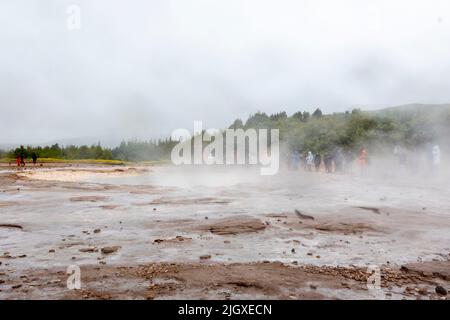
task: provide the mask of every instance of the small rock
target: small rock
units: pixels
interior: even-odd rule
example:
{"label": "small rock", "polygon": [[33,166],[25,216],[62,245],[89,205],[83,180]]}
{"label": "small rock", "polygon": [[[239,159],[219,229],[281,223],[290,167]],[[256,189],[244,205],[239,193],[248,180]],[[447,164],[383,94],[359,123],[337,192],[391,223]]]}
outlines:
{"label": "small rock", "polygon": [[59,279],[53,279],[55,280],[48,281],[47,284],[52,284],[61,283],[61,280]]}
{"label": "small rock", "polygon": [[96,233],[100,233],[101,231],[101,229],[96,229],[92,232]]}
{"label": "small rock", "polygon": [[294,247],[293,249],[292,247],[291,252],[294,253],[296,252]]}
{"label": "small rock", "polygon": [[12,286],[12,289],[17,289],[23,287],[21,286],[23,285],[20,284]]}
{"label": "small rock", "polygon": [[199,257],[201,261],[202,260],[207,260],[211,258],[211,255],[203,255]]}
{"label": "small rock", "polygon": [[437,294],[444,296],[446,296],[448,292],[447,291],[444,287],[440,286],[436,286],[435,290]]}
{"label": "small rock", "polygon": [[314,217],[312,216],[301,213],[299,210],[295,209],[294,211],[298,218],[303,219],[315,220],[314,219]]}
{"label": "small rock", "polygon": [[312,290],[316,290],[317,288],[318,287],[314,285],[310,285],[310,287]]}
{"label": "small rock", "polygon": [[103,247],[101,250],[102,253],[105,254],[109,254],[113,253],[117,251],[122,247],[119,246],[112,246],[108,247]]}
{"label": "small rock", "polygon": [[423,295],[427,295],[428,293],[428,292],[427,288],[420,288],[418,292],[419,292],[419,294]]}

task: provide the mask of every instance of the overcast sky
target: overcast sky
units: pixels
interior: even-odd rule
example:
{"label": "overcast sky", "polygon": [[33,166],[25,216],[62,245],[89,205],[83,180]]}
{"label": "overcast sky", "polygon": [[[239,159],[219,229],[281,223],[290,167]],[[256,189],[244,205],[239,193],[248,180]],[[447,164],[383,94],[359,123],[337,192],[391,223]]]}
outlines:
{"label": "overcast sky", "polygon": [[[288,114],[305,109],[311,111],[320,106],[324,112],[343,111],[355,105],[366,105],[372,108],[417,102],[426,103],[450,103],[450,0],[347,1],[301,0],[292,1],[236,0],[131,0],[123,1],[101,0],[15,0],[0,2],[0,144],[103,140],[106,144],[121,138],[146,138],[168,135],[173,129],[181,127],[192,129],[194,120],[203,120],[205,127],[225,127],[238,117],[246,119],[248,115],[259,110],[269,113],[285,110]],[[66,10],[71,4],[81,8],[81,29],[71,29],[66,26],[75,17]]]}

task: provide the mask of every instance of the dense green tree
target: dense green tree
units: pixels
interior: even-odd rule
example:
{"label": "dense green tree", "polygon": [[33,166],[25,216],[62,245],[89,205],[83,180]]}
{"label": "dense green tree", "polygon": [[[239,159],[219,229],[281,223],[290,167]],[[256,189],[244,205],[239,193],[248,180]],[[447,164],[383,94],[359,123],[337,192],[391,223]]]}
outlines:
{"label": "dense green tree", "polygon": [[312,116],[318,118],[322,117],[323,114],[320,108],[318,108],[313,112]]}
{"label": "dense green tree", "polygon": [[310,113],[306,111],[304,111],[303,114],[303,121],[305,121],[305,122],[309,120],[310,116]]}
{"label": "dense green tree", "polygon": [[244,125],[241,119],[236,119],[233,123],[229,128],[229,129],[233,129],[235,130],[241,128],[245,127],[244,126]]}
{"label": "dense green tree", "polygon": [[269,119],[275,121],[287,119],[287,115],[285,111],[281,112],[270,115]]}
{"label": "dense green tree", "polygon": [[294,119],[302,121],[303,119],[303,115],[301,111],[297,112],[292,115],[292,119],[293,117]]}

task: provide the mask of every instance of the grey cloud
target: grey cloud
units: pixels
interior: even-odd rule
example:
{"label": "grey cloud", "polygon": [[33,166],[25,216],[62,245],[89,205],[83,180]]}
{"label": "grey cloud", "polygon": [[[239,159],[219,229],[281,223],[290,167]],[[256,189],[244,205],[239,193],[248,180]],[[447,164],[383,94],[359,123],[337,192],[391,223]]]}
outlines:
{"label": "grey cloud", "polygon": [[[0,143],[40,143],[85,137],[92,140],[114,141],[135,137],[143,139],[168,135],[177,127],[191,127],[194,120],[203,120],[205,127],[225,127],[237,117],[243,118],[257,111],[276,112],[282,109],[290,113],[320,106],[325,112],[342,111],[354,105],[393,105],[413,102],[442,103],[450,101],[450,91],[445,88],[450,79],[450,42],[449,1],[375,1],[363,6],[356,0],[338,1],[236,1],[177,0],[129,1],[39,1],[17,0],[0,3],[0,42],[2,46],[0,53]],[[66,27],[66,8],[73,3],[81,8],[81,30],[68,31]]]}

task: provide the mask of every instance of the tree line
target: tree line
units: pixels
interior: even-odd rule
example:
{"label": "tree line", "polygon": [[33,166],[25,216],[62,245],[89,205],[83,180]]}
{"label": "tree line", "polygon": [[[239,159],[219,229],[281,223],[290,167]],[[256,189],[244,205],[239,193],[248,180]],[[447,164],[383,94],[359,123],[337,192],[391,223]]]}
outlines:
{"label": "tree line", "polygon": [[305,111],[295,113],[288,117],[285,111],[269,115],[263,112],[258,112],[250,116],[245,123],[237,118],[230,127],[235,129],[240,128],[244,129],[253,128],[271,128],[280,130],[280,141],[284,152],[298,151],[303,153],[309,151],[322,154],[332,153],[339,149],[346,151],[357,151],[363,146],[378,150],[385,149],[391,150],[392,146],[399,145],[409,149],[419,148],[431,143],[435,143],[448,137],[450,132],[450,105],[440,106],[413,105],[402,107],[390,108],[377,111],[363,111],[359,109],[338,113],[324,114],[319,107],[311,114]]}
{"label": "tree line", "polygon": [[[373,148],[384,146],[402,145],[407,148],[413,148],[423,146],[449,136],[450,130],[450,105],[438,106],[413,105],[413,106],[391,108],[378,111],[362,111],[358,109],[339,113],[324,114],[319,107],[312,113],[305,111],[297,111],[290,116],[284,111],[268,115],[263,112],[258,112],[249,116],[245,122],[237,118],[229,128],[246,130],[250,128],[279,129],[282,149],[286,154],[293,151],[319,153],[323,154],[334,151],[338,148],[344,150],[356,150],[362,146]],[[13,150],[7,151],[0,150],[0,158],[15,158],[18,154],[30,159],[33,153],[39,158],[52,158],[72,160],[77,159],[95,159],[133,161],[164,160],[170,159],[171,150],[177,142],[170,139],[143,141],[136,140],[124,141],[114,148],[105,148],[99,144],[88,146],[61,146],[57,144],[50,146],[21,146]]]}
{"label": "tree line", "polygon": [[104,160],[139,161],[169,159],[171,150],[174,144],[170,139],[162,140],[141,141],[135,140],[123,142],[118,146],[114,148],[108,148],[102,147],[100,143],[89,146],[85,145],[77,146],[73,145],[65,146],[61,146],[57,143],[50,146],[20,146],[10,151],[0,150],[0,159],[3,158],[13,159],[20,155],[24,159],[30,159],[35,155],[40,159],[45,158],[71,160],[89,159]]}

